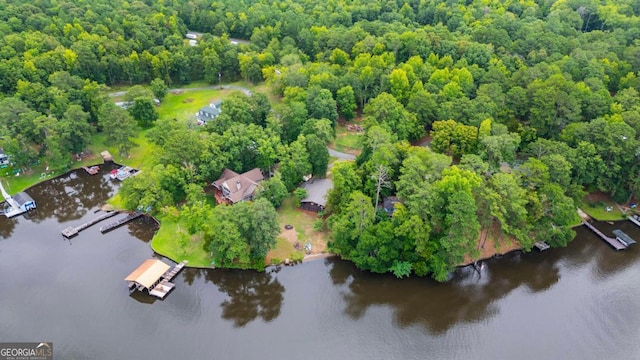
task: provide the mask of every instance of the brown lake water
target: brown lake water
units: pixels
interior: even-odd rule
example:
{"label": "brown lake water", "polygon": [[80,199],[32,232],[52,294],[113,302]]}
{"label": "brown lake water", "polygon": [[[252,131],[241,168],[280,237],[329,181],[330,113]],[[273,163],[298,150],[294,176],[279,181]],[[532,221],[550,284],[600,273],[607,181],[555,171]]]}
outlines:
{"label": "brown lake water", "polygon": [[[55,359],[496,359],[640,359],[640,246],[619,253],[581,227],[576,238],[567,248],[527,254],[515,253],[485,262],[481,275],[470,268],[459,269],[448,283],[440,284],[421,278],[399,279],[358,271],[350,263],[330,258],[266,273],[239,271],[185,269],[175,280],[176,287],[163,302],[139,293],[129,294],[124,277],[153,254],[148,243],[158,226],[151,220],[140,219],[104,235],[98,230],[105,222],[88,229],[69,241],[62,238],[60,229],[82,223],[100,214],[95,212],[116,190],[108,176],[89,176],[83,172],[74,172],[27,190],[38,203],[38,210],[16,219],[0,218],[0,341],[53,341]],[[615,224],[597,224],[605,233],[618,227],[640,241],[640,229],[628,221]]]}

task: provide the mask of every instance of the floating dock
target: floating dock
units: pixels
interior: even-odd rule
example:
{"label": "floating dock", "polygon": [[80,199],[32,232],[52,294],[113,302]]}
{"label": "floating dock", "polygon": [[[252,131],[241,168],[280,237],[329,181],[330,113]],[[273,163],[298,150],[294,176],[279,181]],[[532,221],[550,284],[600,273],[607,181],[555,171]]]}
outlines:
{"label": "floating dock", "polygon": [[550,247],[547,243],[542,241],[539,241],[534,243],[534,247],[541,251],[541,252],[546,250],[550,248]]}
{"label": "floating dock", "polygon": [[66,238],[70,238],[76,236],[79,232],[92,226],[106,219],[115,216],[120,212],[114,211],[110,211],[83,224],[77,227],[68,227],[62,230],[62,235]]}
{"label": "floating dock", "polygon": [[100,228],[100,232],[104,234],[117,228],[135,219],[142,216],[144,214],[141,212],[134,212],[136,213],[131,213],[129,214],[125,217],[116,221],[105,226]]}
{"label": "floating dock", "polygon": [[616,236],[615,238],[604,235],[601,231],[597,229],[594,225],[587,221],[583,221],[583,224],[586,226],[616,250],[622,250],[627,248],[627,247],[636,243],[635,241],[619,229],[614,230],[613,232]]}
{"label": "floating dock", "polygon": [[149,290],[149,294],[158,298],[162,299],[175,287],[175,283],[170,282],[184,267],[189,261],[185,260],[180,263],[176,265],[171,269],[166,272],[162,277],[164,279],[160,283]]}
{"label": "floating dock", "polygon": [[90,175],[94,175],[97,174],[100,170],[99,166],[95,165],[97,166],[93,166],[89,167],[85,166],[81,167]]}

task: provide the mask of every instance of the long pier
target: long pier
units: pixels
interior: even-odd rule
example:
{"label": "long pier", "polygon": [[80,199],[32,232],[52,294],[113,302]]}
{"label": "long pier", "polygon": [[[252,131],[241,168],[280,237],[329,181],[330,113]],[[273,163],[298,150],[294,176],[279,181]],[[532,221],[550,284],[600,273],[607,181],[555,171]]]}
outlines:
{"label": "long pier", "polygon": [[100,216],[95,218],[76,227],[67,227],[61,231],[63,236],[67,238],[73,237],[77,235],[82,231],[106,219],[114,216],[118,214],[118,211],[110,211],[105,213]]}
{"label": "long pier", "polygon": [[117,228],[143,215],[143,213],[141,212],[134,212],[136,213],[131,213],[129,214],[125,217],[116,221],[105,226],[100,228],[100,232],[104,234]]}
{"label": "long pier", "polygon": [[606,242],[616,250],[622,250],[627,248],[627,245],[620,241],[616,238],[609,237],[605,235],[599,230],[589,222],[585,220],[583,220],[583,224],[586,226],[595,233]]}

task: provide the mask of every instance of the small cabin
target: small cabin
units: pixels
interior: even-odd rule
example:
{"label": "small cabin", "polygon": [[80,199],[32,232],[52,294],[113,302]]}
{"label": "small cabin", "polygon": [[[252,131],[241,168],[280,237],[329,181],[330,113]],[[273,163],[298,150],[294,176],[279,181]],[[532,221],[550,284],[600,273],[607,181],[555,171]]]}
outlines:
{"label": "small cabin", "polygon": [[304,210],[316,212],[324,211],[327,203],[327,195],[333,186],[331,179],[312,179],[312,180],[305,182],[301,187],[307,190],[307,196],[303,199],[301,201],[300,207]]}

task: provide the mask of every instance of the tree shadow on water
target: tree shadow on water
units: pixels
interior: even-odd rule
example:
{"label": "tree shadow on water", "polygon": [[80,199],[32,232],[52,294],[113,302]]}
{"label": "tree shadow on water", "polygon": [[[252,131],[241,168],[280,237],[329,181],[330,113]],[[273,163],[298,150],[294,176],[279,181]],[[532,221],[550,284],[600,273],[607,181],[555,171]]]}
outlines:
{"label": "tree shadow on water", "polygon": [[513,290],[523,287],[533,292],[540,292],[551,288],[560,278],[559,262],[562,258],[561,254],[524,254],[517,252],[506,255],[501,258],[485,261],[480,273],[470,266],[457,269],[447,283],[438,283],[428,278],[411,277],[407,279],[397,279],[391,274],[384,275],[374,274],[356,269],[352,263],[333,258],[324,260],[330,267],[330,275],[334,284],[339,284],[348,288],[343,291],[343,297],[346,304],[345,313],[355,319],[361,319],[371,306],[386,306],[392,309],[395,323],[402,327],[420,325],[433,334],[442,334],[458,324],[479,322],[484,321],[499,313],[500,307],[498,300],[510,294]]}
{"label": "tree shadow on water", "polygon": [[206,279],[216,285],[220,291],[225,293],[228,297],[221,304],[223,318],[233,322],[235,327],[242,327],[260,317],[266,322],[272,321],[279,316],[283,299],[285,288],[278,280],[275,274],[263,272],[223,270],[207,271]]}

